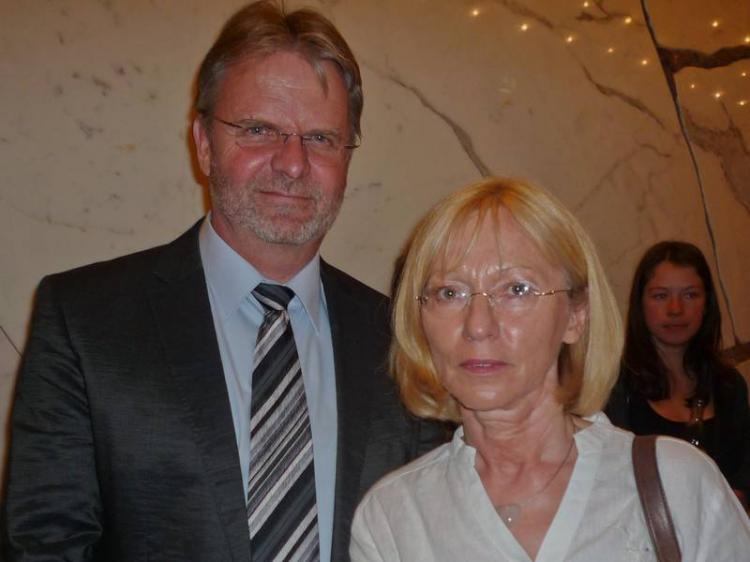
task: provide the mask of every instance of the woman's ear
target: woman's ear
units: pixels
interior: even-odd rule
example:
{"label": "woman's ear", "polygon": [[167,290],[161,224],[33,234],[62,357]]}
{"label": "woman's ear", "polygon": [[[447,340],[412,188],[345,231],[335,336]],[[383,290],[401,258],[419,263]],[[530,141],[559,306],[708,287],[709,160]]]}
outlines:
{"label": "woman's ear", "polygon": [[579,303],[572,302],[569,314],[568,324],[563,336],[563,342],[569,344],[574,344],[579,340],[585,331],[588,322],[589,314],[588,299],[582,299]]}

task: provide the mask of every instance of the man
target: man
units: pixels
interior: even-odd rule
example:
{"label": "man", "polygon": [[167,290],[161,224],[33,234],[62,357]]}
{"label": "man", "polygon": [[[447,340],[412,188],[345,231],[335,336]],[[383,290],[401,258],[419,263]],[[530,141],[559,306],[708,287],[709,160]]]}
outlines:
{"label": "man", "polygon": [[40,286],[16,393],[7,492],[7,556],[9,560],[176,560],[215,561],[347,559],[350,520],[359,498],[378,477],[430,446],[433,436],[406,416],[384,371],[388,341],[387,299],[319,259],[319,246],[340,208],[362,108],[361,79],[356,61],[342,37],[326,19],[310,10],[285,14],[269,2],[249,4],[230,19],[200,67],[193,133],[200,167],[209,179],[212,210],[209,217],[166,246],[45,278]]}

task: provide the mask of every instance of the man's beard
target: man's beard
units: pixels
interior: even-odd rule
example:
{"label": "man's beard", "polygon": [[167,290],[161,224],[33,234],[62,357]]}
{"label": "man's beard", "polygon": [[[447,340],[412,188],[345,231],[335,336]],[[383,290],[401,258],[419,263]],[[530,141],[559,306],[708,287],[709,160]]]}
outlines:
{"label": "man's beard", "polygon": [[[335,220],[343,199],[343,189],[330,198],[326,198],[323,191],[318,184],[307,181],[290,179],[284,176],[276,175],[269,178],[254,179],[238,186],[230,183],[229,178],[212,166],[210,181],[210,187],[212,202],[215,212],[222,214],[234,228],[251,232],[265,242],[276,244],[301,245],[323,237]],[[291,202],[287,205],[280,203],[270,206],[268,202],[262,202],[263,195],[258,191],[269,191],[311,198],[305,203],[315,208],[300,211],[299,205]],[[307,214],[307,218],[294,217],[301,212]]]}

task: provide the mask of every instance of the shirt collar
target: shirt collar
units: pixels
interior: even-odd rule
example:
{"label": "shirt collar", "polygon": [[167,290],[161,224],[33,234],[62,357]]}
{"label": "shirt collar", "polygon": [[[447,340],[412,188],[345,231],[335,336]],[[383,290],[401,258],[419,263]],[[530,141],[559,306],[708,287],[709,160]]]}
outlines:
{"label": "shirt collar", "polygon": [[[264,277],[254,266],[242,257],[217,234],[211,223],[210,211],[200,227],[199,238],[199,249],[207,281],[211,287],[221,318],[225,319],[239,309],[254,288],[261,282],[278,283]],[[319,332],[320,324],[322,286],[320,279],[320,257],[317,253],[297,274],[284,285],[292,289],[304,308],[315,329]]]}

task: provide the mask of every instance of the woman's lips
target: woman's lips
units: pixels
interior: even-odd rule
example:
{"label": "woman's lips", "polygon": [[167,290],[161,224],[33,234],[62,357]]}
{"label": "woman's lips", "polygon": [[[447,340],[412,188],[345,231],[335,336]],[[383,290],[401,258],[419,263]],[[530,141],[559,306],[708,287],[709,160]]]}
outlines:
{"label": "woman's lips", "polygon": [[476,374],[485,374],[494,373],[502,369],[507,366],[507,363],[498,360],[488,359],[469,359],[460,363],[460,367],[467,371]]}
{"label": "woman's lips", "polygon": [[668,324],[664,324],[662,327],[667,330],[679,330],[687,328],[689,324],[685,323],[672,323]]}

